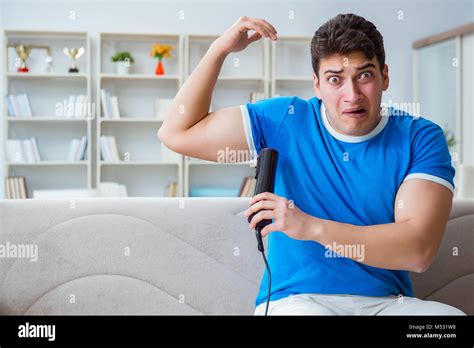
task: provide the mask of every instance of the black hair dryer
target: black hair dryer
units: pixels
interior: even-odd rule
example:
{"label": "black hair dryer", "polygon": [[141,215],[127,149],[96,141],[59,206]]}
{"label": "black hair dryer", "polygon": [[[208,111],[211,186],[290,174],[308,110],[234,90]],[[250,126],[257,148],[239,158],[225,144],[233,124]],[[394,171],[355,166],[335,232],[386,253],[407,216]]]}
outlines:
{"label": "black hair dryer", "polygon": [[[260,151],[257,161],[255,176],[257,180],[255,189],[254,196],[264,192],[274,192],[274,188],[276,171],[278,158],[278,151],[272,148],[265,148]],[[256,224],[256,236],[258,243],[258,250],[263,252],[264,248],[261,234],[261,230],[266,226],[272,223],[272,220],[263,220]],[[257,212],[248,217],[249,224],[254,216]]]}

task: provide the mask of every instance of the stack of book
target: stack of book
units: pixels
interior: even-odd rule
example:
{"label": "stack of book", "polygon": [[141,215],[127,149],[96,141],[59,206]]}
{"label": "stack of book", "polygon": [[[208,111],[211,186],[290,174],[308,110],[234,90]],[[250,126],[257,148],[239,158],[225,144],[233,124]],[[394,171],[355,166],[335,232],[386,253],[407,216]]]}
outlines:
{"label": "stack of book", "polygon": [[256,184],[256,180],[253,176],[249,176],[244,178],[243,182],[242,182],[239,194],[240,197],[253,197],[255,189]]}
{"label": "stack of book", "polygon": [[39,151],[37,142],[35,137],[28,139],[7,139],[6,143],[7,159],[10,162],[26,162],[28,163],[41,161],[41,157]]}
{"label": "stack of book", "polygon": [[119,109],[118,98],[115,96],[110,96],[110,94],[103,89],[101,89],[101,100],[103,115],[104,118],[120,118],[120,113]]}
{"label": "stack of book", "polygon": [[68,161],[80,161],[85,159],[85,156],[87,144],[87,138],[88,137],[84,136],[80,139],[75,139],[71,140],[69,147],[69,150],[67,158]]}
{"label": "stack of book", "polygon": [[178,186],[177,182],[174,182],[167,185],[166,184],[165,191],[165,196],[170,197],[177,197],[178,191]]}
{"label": "stack of book", "polygon": [[259,100],[264,99],[264,93],[262,92],[256,92],[254,91],[250,93],[250,97],[249,99],[250,103],[254,103]]}
{"label": "stack of book", "polygon": [[111,162],[117,162],[121,161],[118,150],[115,137],[113,136],[101,136],[100,141],[100,146],[102,158],[104,161]]}
{"label": "stack of book", "polygon": [[5,97],[5,101],[7,106],[8,116],[19,117],[32,117],[32,113],[30,104],[28,98],[26,94],[20,94],[16,95],[14,94],[10,94]]}
{"label": "stack of book", "polygon": [[9,199],[23,199],[28,198],[27,191],[26,182],[26,178],[23,176],[9,176],[5,178],[6,188],[6,198]]}

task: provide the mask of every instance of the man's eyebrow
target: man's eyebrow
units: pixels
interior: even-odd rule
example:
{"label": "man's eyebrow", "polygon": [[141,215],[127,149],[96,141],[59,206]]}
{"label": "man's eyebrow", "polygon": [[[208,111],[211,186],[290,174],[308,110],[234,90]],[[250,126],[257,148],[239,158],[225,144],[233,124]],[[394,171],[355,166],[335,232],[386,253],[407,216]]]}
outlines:
{"label": "man's eyebrow", "polygon": [[376,66],[372,63],[368,63],[364,65],[359,67],[356,67],[357,70],[362,70],[367,68],[370,67],[376,68]]}
{"label": "man's eyebrow", "polygon": [[[376,66],[372,63],[368,63],[356,68],[358,70],[362,70],[371,67],[376,68]],[[324,74],[331,73],[338,74],[343,72],[343,69],[335,70],[329,69],[325,71]]]}

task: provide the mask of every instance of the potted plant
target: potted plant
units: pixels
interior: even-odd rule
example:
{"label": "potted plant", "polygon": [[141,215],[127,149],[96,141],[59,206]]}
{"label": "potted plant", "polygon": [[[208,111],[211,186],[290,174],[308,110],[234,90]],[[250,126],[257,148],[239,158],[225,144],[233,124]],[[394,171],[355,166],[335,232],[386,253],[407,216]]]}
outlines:
{"label": "potted plant", "polygon": [[154,58],[158,58],[159,61],[157,66],[155,70],[155,74],[158,75],[163,75],[164,73],[164,69],[162,63],[162,59],[164,58],[168,58],[172,57],[170,52],[174,49],[171,45],[164,45],[156,43],[152,48],[150,55]]}
{"label": "potted plant", "polygon": [[116,73],[119,74],[129,74],[130,72],[130,67],[134,62],[134,60],[132,56],[129,52],[125,51],[120,51],[122,52],[117,52],[112,58],[112,62],[114,62],[116,67]]}

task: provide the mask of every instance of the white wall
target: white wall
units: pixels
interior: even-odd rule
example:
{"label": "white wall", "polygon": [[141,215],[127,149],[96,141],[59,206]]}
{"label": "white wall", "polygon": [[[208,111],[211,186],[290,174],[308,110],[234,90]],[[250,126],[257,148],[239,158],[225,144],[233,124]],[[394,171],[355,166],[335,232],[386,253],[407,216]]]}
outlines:
{"label": "white wall", "polygon": [[[377,0],[361,1],[336,1],[332,0],[314,1],[170,1],[83,0],[79,1],[15,0],[0,0],[0,29],[65,30],[90,31],[92,42],[92,57],[96,56],[95,50],[98,33],[102,31],[113,32],[150,32],[192,34],[220,34],[240,16],[244,15],[266,19],[277,28],[279,35],[305,35],[312,36],[317,28],[327,20],[339,13],[354,12],[373,22],[384,36],[385,48],[391,81],[389,89],[383,99],[395,102],[412,102],[412,60],[411,45],[413,41],[473,21],[474,17],[474,2],[470,0],[442,1],[438,0],[398,1]],[[5,149],[1,148],[0,163],[3,163]],[[0,187],[0,197],[4,197],[3,183]],[[0,179],[4,176],[3,165],[0,169]],[[75,18],[71,19],[71,11],[74,11]],[[97,66],[92,65],[93,75]],[[184,19],[180,19],[180,13],[184,13]],[[0,94],[4,96],[4,91],[0,88]],[[3,68],[2,56],[0,62]],[[308,60],[310,55],[308,46]]]}

